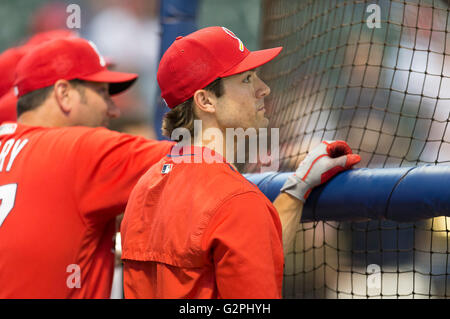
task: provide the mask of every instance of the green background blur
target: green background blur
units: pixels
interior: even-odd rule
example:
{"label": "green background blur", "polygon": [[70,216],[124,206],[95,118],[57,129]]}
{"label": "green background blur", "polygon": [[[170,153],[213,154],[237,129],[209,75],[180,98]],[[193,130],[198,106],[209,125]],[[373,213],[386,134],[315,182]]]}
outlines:
{"label": "green background blur", "polygon": [[[262,0],[199,0],[199,7],[197,21],[199,28],[207,26],[218,25],[227,27],[236,33],[250,50],[260,49],[260,24],[261,6]],[[88,24],[91,17],[89,9],[91,2],[84,0],[60,1],[38,0],[0,0],[0,19],[1,23],[0,34],[0,51],[3,51],[12,46],[20,44],[22,40],[27,38],[31,35],[32,31],[33,16],[36,11],[45,4],[58,2],[68,5],[72,3],[80,5],[81,11],[81,28],[80,33],[83,34],[83,26]],[[103,1],[103,5],[108,6],[108,1]]]}

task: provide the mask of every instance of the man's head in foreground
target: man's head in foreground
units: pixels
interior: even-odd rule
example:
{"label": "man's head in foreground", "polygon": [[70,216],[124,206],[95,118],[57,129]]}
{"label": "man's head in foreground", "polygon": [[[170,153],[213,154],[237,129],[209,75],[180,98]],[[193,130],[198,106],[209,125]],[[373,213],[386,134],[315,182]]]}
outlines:
{"label": "man's head in foreground", "polygon": [[193,137],[194,120],[201,120],[203,130],[210,128],[219,128],[224,135],[226,128],[261,128],[269,125],[265,113],[264,98],[270,94],[270,89],[258,76],[256,69],[276,57],[281,51],[281,47],[251,52],[245,47],[240,39],[229,30],[223,27],[208,27],[192,33],[185,37],[178,37],[165,53],[162,58],[159,67],[157,77],[162,96],[171,110],[166,115],[163,121],[163,134],[170,137],[174,129],[182,127],[189,129]]}
{"label": "man's head in foreground", "polygon": [[106,62],[100,54],[93,43],[81,38],[71,38],[69,39],[59,39],[46,42],[33,48],[21,59],[17,67],[14,88],[18,101],[17,106],[18,122],[29,125],[50,126],[74,126],[78,125],[95,127],[107,125],[110,118],[115,118],[120,115],[120,111],[111,99],[111,95],[121,93],[130,87],[137,78],[137,74],[116,72],[109,71],[106,67]]}

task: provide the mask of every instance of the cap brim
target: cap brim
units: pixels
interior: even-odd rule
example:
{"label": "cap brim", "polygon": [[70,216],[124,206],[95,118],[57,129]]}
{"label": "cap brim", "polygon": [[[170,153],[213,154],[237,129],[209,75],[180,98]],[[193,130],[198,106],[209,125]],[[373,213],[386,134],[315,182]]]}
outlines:
{"label": "cap brim", "polygon": [[90,76],[79,77],[80,81],[81,80],[96,82],[104,82],[109,83],[109,91],[110,95],[114,95],[122,92],[129,88],[136,80],[138,78],[138,74],[130,73],[116,72],[114,71],[104,70],[97,73],[89,75]]}
{"label": "cap brim", "polygon": [[223,73],[220,77],[225,77],[241,73],[250,70],[257,68],[265,64],[275,58],[281,51],[283,47],[272,48],[263,50],[255,51],[250,52],[239,64],[235,66],[231,69]]}

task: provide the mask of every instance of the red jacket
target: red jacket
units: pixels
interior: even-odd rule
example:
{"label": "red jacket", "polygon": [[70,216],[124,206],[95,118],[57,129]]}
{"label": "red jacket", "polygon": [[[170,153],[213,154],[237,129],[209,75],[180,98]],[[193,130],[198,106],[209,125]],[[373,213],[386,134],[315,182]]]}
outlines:
{"label": "red jacket", "polygon": [[[278,214],[270,201],[252,184],[227,163],[194,163],[206,148],[194,148],[191,153],[180,156],[167,156],[149,170],[140,180],[132,192],[121,226],[122,246],[122,258],[124,262],[124,290],[126,298],[280,298],[282,288],[283,260],[281,225]],[[189,159],[192,163],[178,163],[181,158]]]}

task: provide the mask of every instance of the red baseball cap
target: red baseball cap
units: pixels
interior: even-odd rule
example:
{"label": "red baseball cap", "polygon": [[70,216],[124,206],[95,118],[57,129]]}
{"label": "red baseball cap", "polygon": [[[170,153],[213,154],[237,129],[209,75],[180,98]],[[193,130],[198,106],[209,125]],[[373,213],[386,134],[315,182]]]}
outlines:
{"label": "red baseball cap", "polygon": [[112,95],[117,94],[129,88],[138,78],[138,74],[109,71],[105,60],[99,53],[95,45],[90,41],[80,38],[65,38],[48,41],[32,48],[20,61],[16,70],[16,76],[14,84],[17,97],[20,97],[28,93],[54,84],[57,80],[62,79],[69,80],[78,79],[88,81],[109,83],[109,93]]}
{"label": "red baseball cap", "polygon": [[0,96],[2,96],[8,92],[13,86],[15,70],[16,66],[22,57],[26,53],[22,47],[15,47],[7,50],[0,54],[0,69],[1,73],[0,80]]}
{"label": "red baseball cap", "polygon": [[52,30],[41,32],[35,34],[26,42],[26,46],[35,46],[48,41],[63,38],[79,38],[79,34],[76,32],[71,30],[63,29],[56,29]]}
{"label": "red baseball cap", "polygon": [[215,26],[201,29],[184,37],[178,37],[167,50],[161,59],[157,74],[157,78],[161,91],[161,95],[170,109],[192,97],[196,91],[205,87],[218,78],[230,76],[256,68],[268,62],[277,56],[281,52],[282,47],[268,49],[250,52],[234,33],[224,27]]}
{"label": "red baseball cap", "polygon": [[11,48],[7,50],[0,54],[0,72],[2,75],[0,78],[0,96],[6,94],[13,86],[14,81],[15,77],[15,70],[17,65],[22,57],[33,47],[44,42],[59,38],[78,37],[77,33],[67,30],[54,30],[36,34],[27,41],[25,45],[20,46]]}
{"label": "red baseball cap", "polygon": [[58,38],[78,37],[77,33],[67,30],[53,30],[51,31],[43,32],[36,34],[25,43],[27,44],[20,46],[11,48],[0,54],[0,72],[2,75],[0,78],[0,123],[4,121],[16,121],[17,117],[16,106],[17,98],[14,94],[13,85],[15,78],[15,69],[20,60],[26,53],[29,50],[34,46],[44,42]]}

